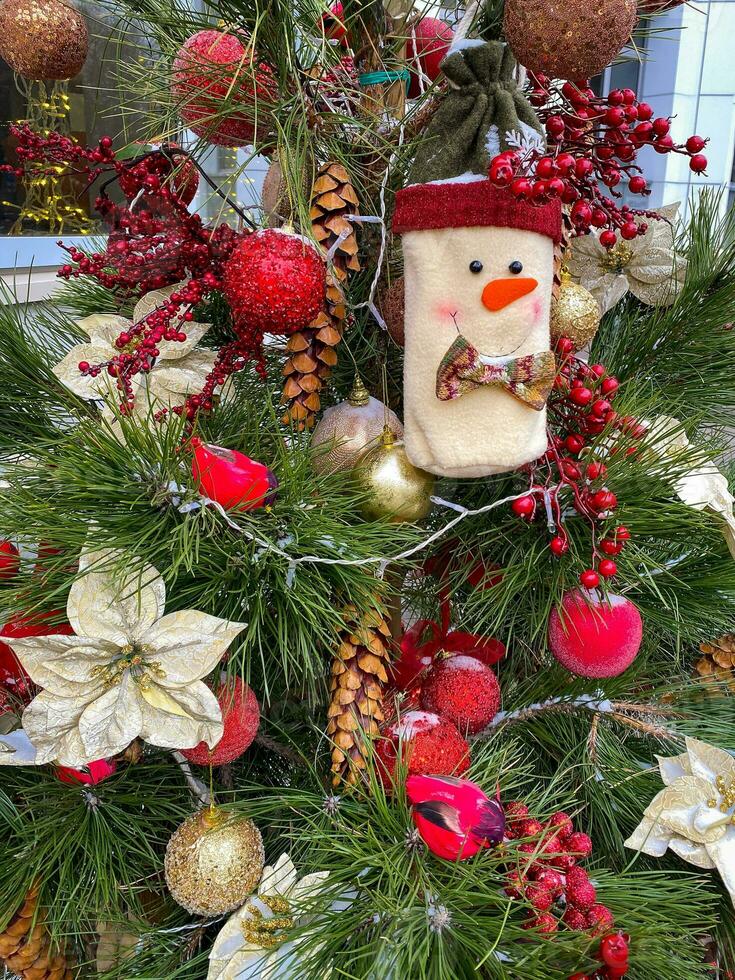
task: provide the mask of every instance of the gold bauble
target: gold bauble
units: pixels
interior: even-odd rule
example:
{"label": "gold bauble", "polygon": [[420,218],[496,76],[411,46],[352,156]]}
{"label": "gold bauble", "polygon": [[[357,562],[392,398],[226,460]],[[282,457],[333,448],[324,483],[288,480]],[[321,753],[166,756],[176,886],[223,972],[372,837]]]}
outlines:
{"label": "gold bauble", "polygon": [[565,0],[565,4],[551,4],[546,0],[506,0],[504,7],[504,34],[517,61],[531,71],[563,79],[584,80],[600,72],[615,59],[629,39],[637,18],[637,0],[608,0],[592,3],[587,0]]}
{"label": "gold bauble", "polygon": [[379,440],[386,423],[399,439],[403,434],[403,427],[397,416],[379,400],[370,396],[360,379],[357,375],[352,389],[346,400],[326,410],[314,430],[311,445],[313,450],[319,450],[313,454],[313,469],[319,474],[352,470],[361,456]]}
{"label": "gold bauble", "polygon": [[87,57],[89,42],[88,30],[83,16],[66,0],[0,0],[0,55],[14,71],[31,80],[64,80],[72,78],[80,72]]}
{"label": "gold bauble", "polygon": [[264,867],[264,849],[260,832],[252,820],[240,818],[214,807],[202,810],[188,818],[173,834],[167,846],[165,860],[165,877],[168,888],[173,898],[190,913],[206,917],[215,917],[231,911],[242,905],[258,886]]}
{"label": "gold bauble", "polygon": [[593,295],[584,287],[574,282],[566,270],[561,271],[561,283],[557,297],[552,300],[550,322],[551,337],[555,342],[564,336],[573,342],[575,350],[581,350],[589,344],[597,333],[601,317],[599,306]]}
{"label": "gold bauble", "polygon": [[408,458],[404,447],[386,425],[379,444],[362,456],[353,472],[355,487],[367,495],[361,506],[362,515],[369,520],[388,520],[392,523],[418,522],[426,516],[431,506],[431,497],[435,479],[433,475],[413,465]]}

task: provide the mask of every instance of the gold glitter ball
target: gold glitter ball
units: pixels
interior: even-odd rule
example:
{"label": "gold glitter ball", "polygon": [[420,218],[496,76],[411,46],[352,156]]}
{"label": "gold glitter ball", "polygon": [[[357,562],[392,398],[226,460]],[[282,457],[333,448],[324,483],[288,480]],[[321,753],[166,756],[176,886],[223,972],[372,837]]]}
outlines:
{"label": "gold glitter ball", "polygon": [[15,72],[30,80],[64,80],[72,78],[80,72],[86,60],[89,44],[88,30],[83,16],[68,2],[61,0],[0,0],[0,55]]}
{"label": "gold glitter ball", "polygon": [[313,452],[312,468],[319,474],[349,471],[353,469],[362,455],[378,443],[386,423],[399,439],[403,434],[403,427],[397,416],[381,401],[370,396],[357,376],[352,390],[346,400],[326,410],[314,430],[311,445]]}
{"label": "gold glitter ball", "polygon": [[396,440],[395,435],[386,427],[378,445],[362,456],[353,472],[354,486],[366,495],[360,509],[367,520],[388,520],[392,523],[418,522],[426,516],[431,506],[430,497],[435,483],[433,475],[413,465],[408,459],[403,443]]}
{"label": "gold glitter ball", "polygon": [[238,818],[219,808],[202,810],[188,818],[173,834],[167,846],[165,860],[165,877],[168,888],[173,898],[190,913],[206,917],[218,916],[240,907],[258,886],[264,867],[264,849],[260,832],[251,820]]}
{"label": "gold glitter ball", "polygon": [[580,350],[588,345],[594,337],[598,329],[601,317],[599,306],[595,298],[585,287],[573,282],[568,273],[563,271],[561,275],[561,284],[557,297],[552,301],[550,323],[551,336],[554,341],[564,337],[572,341],[576,350]]}
{"label": "gold glitter ball", "polygon": [[504,8],[504,28],[505,36],[517,60],[531,71],[544,73],[556,78],[577,80],[586,79],[600,72],[615,59],[629,39],[637,18],[637,0],[564,0],[506,0]]}

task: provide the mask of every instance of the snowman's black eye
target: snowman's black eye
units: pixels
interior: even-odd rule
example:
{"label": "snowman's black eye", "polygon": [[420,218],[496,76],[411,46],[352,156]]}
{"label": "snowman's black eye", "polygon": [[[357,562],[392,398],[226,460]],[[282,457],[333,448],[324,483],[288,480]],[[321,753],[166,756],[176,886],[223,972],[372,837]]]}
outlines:
{"label": "snowman's black eye", "polygon": [[483,268],[483,263],[479,260],[474,260],[469,263],[469,268],[472,273],[477,274],[481,272]]}
{"label": "snowman's black eye", "polygon": [[519,260],[515,260],[509,264],[509,270],[512,274],[517,275],[521,273],[523,269],[523,264]]}

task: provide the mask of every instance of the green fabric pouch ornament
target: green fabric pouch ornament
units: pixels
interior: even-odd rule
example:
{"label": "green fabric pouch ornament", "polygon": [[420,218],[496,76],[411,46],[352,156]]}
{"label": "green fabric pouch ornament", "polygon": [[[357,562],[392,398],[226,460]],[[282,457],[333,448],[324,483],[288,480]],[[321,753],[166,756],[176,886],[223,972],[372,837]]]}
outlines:
{"label": "green fabric pouch ornament", "polygon": [[505,150],[523,151],[545,145],[541,125],[532,107],[521,91],[514,77],[516,63],[510,48],[501,41],[460,41],[461,46],[448,54],[442,64],[442,70],[449,82],[450,87],[427,130],[425,141],[419,147],[408,180],[412,184],[449,179],[468,173],[486,175],[492,158]]}

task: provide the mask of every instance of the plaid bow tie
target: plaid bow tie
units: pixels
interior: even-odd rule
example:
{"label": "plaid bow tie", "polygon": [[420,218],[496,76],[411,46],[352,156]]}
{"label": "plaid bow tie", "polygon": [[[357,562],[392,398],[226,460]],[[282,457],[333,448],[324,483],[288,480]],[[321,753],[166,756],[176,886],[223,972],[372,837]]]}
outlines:
{"label": "plaid bow tie", "polygon": [[460,335],[450,347],[442,359],[437,372],[436,395],[441,401],[452,400],[483,385],[501,385],[516,398],[537,411],[542,411],[553,385],[556,373],[555,357],[551,351],[527,355],[492,364],[483,364],[480,352]]}

